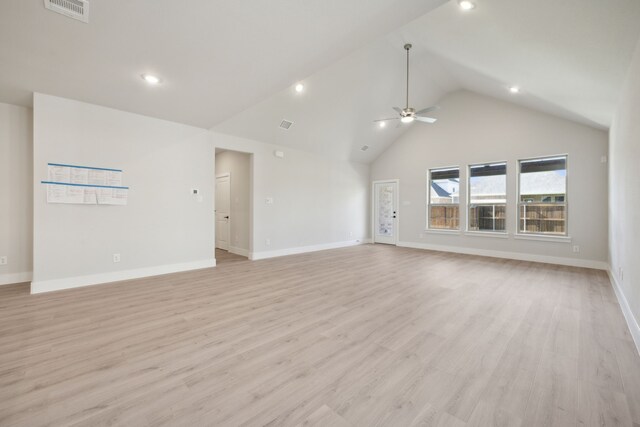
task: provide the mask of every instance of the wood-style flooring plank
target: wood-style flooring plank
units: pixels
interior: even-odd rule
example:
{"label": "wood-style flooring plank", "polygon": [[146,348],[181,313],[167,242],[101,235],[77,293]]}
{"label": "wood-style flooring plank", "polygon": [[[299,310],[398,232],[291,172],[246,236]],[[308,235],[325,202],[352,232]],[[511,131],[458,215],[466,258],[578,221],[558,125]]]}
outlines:
{"label": "wood-style flooring plank", "polygon": [[640,425],[640,360],[606,274],[596,270],[376,245],[361,246],[255,261],[217,251],[220,263],[214,268],[31,296],[26,284],[0,287],[0,426],[262,426],[538,426]]}

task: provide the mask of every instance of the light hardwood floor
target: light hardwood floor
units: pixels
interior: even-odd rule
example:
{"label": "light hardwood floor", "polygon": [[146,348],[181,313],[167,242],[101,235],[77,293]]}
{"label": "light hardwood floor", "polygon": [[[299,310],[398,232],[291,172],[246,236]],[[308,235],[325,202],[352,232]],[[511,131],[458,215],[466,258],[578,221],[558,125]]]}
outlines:
{"label": "light hardwood floor", "polygon": [[249,425],[362,426],[640,426],[640,361],[605,272],[592,270],[373,245],[354,247],[252,262],[233,262],[210,269],[31,296],[26,285],[0,286],[0,426],[78,425],[229,426]]}
{"label": "light hardwood floor", "polygon": [[229,252],[229,251],[216,248],[215,251],[215,257],[218,265],[231,262],[235,262],[248,261],[248,258],[246,257]]}

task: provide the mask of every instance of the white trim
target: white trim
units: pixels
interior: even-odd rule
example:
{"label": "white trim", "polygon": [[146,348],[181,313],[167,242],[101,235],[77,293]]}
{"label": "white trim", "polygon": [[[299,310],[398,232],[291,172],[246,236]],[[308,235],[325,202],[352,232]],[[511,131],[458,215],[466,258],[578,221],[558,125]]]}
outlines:
{"label": "white trim", "polygon": [[619,304],[637,349],[637,350],[640,355],[640,326],[632,311],[621,287],[616,277],[613,273],[610,268],[607,271]]}
{"label": "white trim", "polygon": [[166,274],[185,271],[216,267],[216,259],[207,259],[205,260],[195,261],[173,264],[119,271],[58,279],[39,281],[32,281],[31,286],[31,293],[33,294],[100,284]]}
{"label": "white trim", "polygon": [[18,273],[14,273],[0,274],[0,285],[16,284],[19,283],[30,282],[32,279],[32,272],[20,272]]}
{"label": "white trim", "polygon": [[462,234],[461,230],[457,229],[427,229],[423,231],[426,233],[434,234],[453,235],[460,235]]}
{"label": "white trim", "polygon": [[237,247],[229,246],[228,252],[231,253],[246,257],[249,257],[249,250],[247,249]]}
{"label": "white trim", "polygon": [[465,231],[464,233],[466,236],[481,237],[498,238],[507,239],[510,237],[508,232],[493,232],[471,231]]}
{"label": "white trim", "polygon": [[490,250],[440,245],[411,242],[398,242],[397,246],[402,247],[457,253],[490,257],[536,262],[553,264],[604,270],[608,270],[608,263],[603,261],[579,259],[522,253]]}
{"label": "white trim", "polygon": [[276,257],[298,254],[346,247],[364,244],[362,240],[350,240],[352,241],[347,241],[299,247],[270,251],[254,252],[249,255],[249,260],[258,260]]}
{"label": "white trim", "polygon": [[515,239],[524,240],[541,241],[561,243],[571,243],[572,241],[571,236],[558,236],[535,234],[527,234],[517,233],[513,235]]}

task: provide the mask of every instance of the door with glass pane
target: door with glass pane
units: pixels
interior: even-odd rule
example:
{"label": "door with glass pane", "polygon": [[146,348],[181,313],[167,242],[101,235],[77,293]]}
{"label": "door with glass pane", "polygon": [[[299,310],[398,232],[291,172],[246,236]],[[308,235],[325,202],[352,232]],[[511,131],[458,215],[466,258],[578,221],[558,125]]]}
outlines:
{"label": "door with glass pane", "polygon": [[373,243],[396,244],[398,240],[398,184],[397,180],[391,180],[387,181],[375,181],[373,185],[373,225]]}

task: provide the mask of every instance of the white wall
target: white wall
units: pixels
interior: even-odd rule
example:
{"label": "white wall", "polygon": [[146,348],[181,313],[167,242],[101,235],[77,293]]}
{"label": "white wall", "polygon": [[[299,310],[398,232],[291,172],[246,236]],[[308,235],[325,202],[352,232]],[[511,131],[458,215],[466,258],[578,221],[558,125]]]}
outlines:
{"label": "white wall", "polygon": [[[458,91],[448,95],[440,103],[442,109],[435,115],[440,119],[433,126],[417,123],[371,165],[372,180],[399,178],[400,182],[400,241],[406,245],[552,262],[606,268],[607,250],[607,164],[601,162],[601,157],[607,154],[607,136],[605,132],[572,122],[467,91]],[[461,166],[461,207],[466,201],[466,165],[474,163],[508,161],[508,185],[507,228],[510,233],[516,232],[516,172],[518,159],[557,154],[568,154],[568,202],[570,243],[562,243],[513,239],[513,234],[507,239],[473,236],[462,233],[447,235],[426,232],[426,175],[429,168],[457,165]],[[461,208],[461,224],[466,224],[466,211]],[[572,245],[580,245],[580,253],[572,253]]]}
{"label": "white wall", "polygon": [[[212,131],[213,141],[216,147],[245,152],[253,154],[253,244],[251,256],[255,259],[357,243],[368,237],[369,165],[337,160],[321,155],[218,133]],[[285,158],[274,157],[274,150],[283,150]],[[266,198],[273,198],[274,204],[266,204]]]}
{"label": "white wall", "polygon": [[[213,148],[208,131],[188,126],[52,96],[34,94],[34,260],[32,292],[37,292],[210,266],[215,264],[213,257]],[[46,203],[46,186],[39,182],[47,179],[47,162],[118,168],[124,170],[124,185],[130,186],[128,206],[63,205]],[[199,188],[203,197],[202,203],[189,193],[191,188]],[[113,253],[121,253],[121,263],[113,263]]]}
{"label": "white wall", "polygon": [[226,173],[230,173],[230,215],[231,219],[230,228],[230,252],[245,256],[249,256],[250,248],[251,195],[250,191],[251,173],[251,155],[246,153],[242,153],[235,151],[224,151],[216,154],[215,159],[215,172],[216,176]]}
{"label": "white wall", "polygon": [[33,218],[32,189],[32,157],[33,153],[32,134],[32,111],[27,108],[0,103],[0,256],[6,256],[8,261],[7,265],[0,265],[0,284],[26,282],[31,280],[32,264]]}
{"label": "white wall", "polygon": [[640,42],[637,47],[623,92],[621,100],[610,131],[609,214],[610,218],[609,231],[609,239],[611,271],[616,283],[623,295],[621,304],[640,350],[640,330],[637,325],[640,318],[640,145]]}

